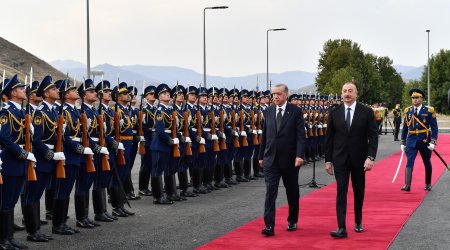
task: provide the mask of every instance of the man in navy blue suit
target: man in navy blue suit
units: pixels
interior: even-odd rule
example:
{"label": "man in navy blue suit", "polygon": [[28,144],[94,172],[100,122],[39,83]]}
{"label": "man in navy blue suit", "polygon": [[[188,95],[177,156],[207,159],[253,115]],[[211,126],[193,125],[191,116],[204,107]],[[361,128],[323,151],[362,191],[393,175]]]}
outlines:
{"label": "man in navy blue suit", "polygon": [[274,236],[275,216],[275,202],[277,196],[279,181],[282,177],[286,192],[289,208],[288,224],[287,231],[296,231],[299,211],[299,196],[298,175],[299,169],[304,162],[305,139],[305,135],[303,114],[300,108],[293,104],[287,103],[288,91],[288,87],[284,84],[278,84],[272,90],[274,105],[267,108],[265,112],[265,122],[263,126],[262,136],[259,155],[259,165],[264,168],[264,173],[266,185],[266,193],[264,215],[264,219],[266,227],[262,230],[262,234],[269,236]]}

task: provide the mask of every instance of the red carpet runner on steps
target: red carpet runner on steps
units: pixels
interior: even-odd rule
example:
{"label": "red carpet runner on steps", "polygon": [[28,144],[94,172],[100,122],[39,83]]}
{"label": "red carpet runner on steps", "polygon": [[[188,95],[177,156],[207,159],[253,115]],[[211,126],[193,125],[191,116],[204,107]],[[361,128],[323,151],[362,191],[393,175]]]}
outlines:
{"label": "red carpet runner on steps", "polygon": [[[333,239],[328,233],[336,229],[337,225],[335,210],[336,182],[300,198],[300,205],[299,230],[292,232],[286,232],[287,205],[277,209],[276,216],[275,237],[266,237],[260,234],[265,225],[262,217],[248,223],[198,248],[202,250],[209,249],[324,249],[387,249],[406,222],[420,204],[427,193],[423,190],[425,176],[424,167],[419,153],[418,155],[413,173],[412,188],[410,193],[399,191],[404,183],[404,171],[406,164],[406,157],[404,157],[401,169],[395,183],[391,184],[401,153],[398,152],[376,163],[373,170],[366,175],[366,193],[363,211],[363,225],[366,231],[362,233],[353,232],[354,219],[353,206],[353,194],[349,188],[347,215],[347,226],[349,237],[345,239]],[[446,161],[450,161],[450,135],[440,134],[436,149]],[[441,161],[433,154],[431,159],[433,167],[433,178],[432,183],[434,184],[446,169]],[[261,207],[261,215],[263,212],[263,207]]]}

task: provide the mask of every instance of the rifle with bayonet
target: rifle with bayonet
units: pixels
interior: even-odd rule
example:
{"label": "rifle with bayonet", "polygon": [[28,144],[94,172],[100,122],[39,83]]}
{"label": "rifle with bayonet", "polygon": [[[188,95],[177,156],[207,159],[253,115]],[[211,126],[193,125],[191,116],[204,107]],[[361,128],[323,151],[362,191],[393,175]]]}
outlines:
{"label": "rifle with bayonet", "polygon": [[[211,135],[216,135],[216,122],[214,110],[214,106],[213,101],[212,102],[210,112],[209,112],[211,120]],[[217,140],[212,140],[213,150],[215,152],[216,152],[220,151],[219,144]],[[213,87],[213,95],[212,100],[215,100],[214,99],[214,94],[215,96],[214,89]]]}
{"label": "rifle with bayonet", "polygon": [[[244,111],[241,103],[240,108],[239,114],[240,126],[240,132],[241,134],[244,130],[245,132],[245,126],[244,115]],[[247,136],[240,136],[242,137],[242,141],[241,145],[244,147],[248,147]]]}
{"label": "rifle with bayonet", "polygon": [[[261,131],[261,128],[262,114],[260,101],[260,99],[258,103],[257,120],[257,124],[256,126],[258,131]],[[258,137],[258,142],[261,142],[262,140],[262,134],[259,134]]]}
{"label": "rifle with bayonet", "polygon": [[[143,120],[144,116],[143,107],[143,101],[145,86],[145,80],[143,84],[143,89],[141,97],[139,110],[138,117],[138,128],[137,135],[139,139],[143,136]],[[146,154],[145,145],[145,141],[140,141],[139,144],[139,153],[140,155],[144,155]]]}
{"label": "rifle with bayonet", "polygon": [[[189,119],[190,113],[188,109],[187,108],[187,103],[184,104],[183,113],[183,136],[185,137],[189,137]],[[192,151],[191,144],[190,142],[186,142],[185,145],[185,154],[186,156],[190,156],[192,155]]]}
{"label": "rifle with bayonet", "polygon": [[[82,146],[85,148],[89,147],[89,141],[88,130],[87,126],[88,120],[85,110],[84,105],[85,87],[85,83],[81,83],[83,84],[83,90],[81,96],[81,112],[80,117],[82,133]],[[96,171],[95,168],[92,155],[86,155],[86,168],[88,173],[92,173]]]}
{"label": "rifle with bayonet", "polygon": [[253,133],[253,145],[259,145],[258,138],[257,132],[256,134],[255,132],[256,128],[255,123],[255,116],[254,107],[254,103],[256,100],[256,96],[255,96],[252,101],[250,113],[251,125],[251,129]]}
{"label": "rifle with bayonet", "polygon": [[[32,79],[32,69],[31,67],[30,76],[30,84],[27,88],[27,101],[25,119],[25,149],[27,152],[31,152],[32,148],[31,147],[31,128],[32,124],[31,124],[30,103],[30,96],[29,92],[31,91]],[[27,181],[36,181],[37,179],[35,169],[35,164],[32,160],[28,160],[27,165]],[[26,81],[25,79],[25,83],[26,85]]]}
{"label": "rifle with bayonet", "polygon": [[[196,113],[197,123],[197,137],[198,137],[202,138],[202,115],[200,109],[200,103],[199,105],[200,95],[197,100],[197,109]],[[199,153],[204,153],[206,152],[205,145],[200,143],[199,142],[199,147],[198,149]],[[200,88],[199,86],[199,90],[200,92]]]}
{"label": "rifle with bayonet", "polygon": [[[121,117],[119,111],[118,101],[119,93],[118,94],[119,88],[119,79],[118,77],[117,84],[118,82],[116,96],[114,119],[115,140],[118,143],[120,143],[120,131],[121,127],[120,123]],[[117,164],[122,166],[126,164],[125,158],[124,155],[124,150],[120,149],[118,149],[117,152]]]}
{"label": "rifle with bayonet", "polygon": [[[58,111],[57,128],[57,138],[55,148],[55,152],[63,152],[63,143],[64,129],[64,125],[65,121],[63,113],[63,109],[65,102],[65,98],[66,90],[68,82],[68,73],[65,80],[63,81],[64,91],[60,94],[61,98],[61,105]],[[64,160],[60,160],[57,162],[56,173],[56,178],[59,179],[64,179],[66,178],[65,171],[65,164]]]}
{"label": "rifle with bayonet", "polygon": [[[220,101],[219,119],[219,130],[222,135],[226,134],[225,133],[224,128],[224,115],[225,111],[223,107],[223,100],[225,93],[225,89],[224,87],[224,92]],[[226,139],[224,138],[220,138],[220,146],[219,144],[220,150],[225,150],[227,149],[226,144]]]}
{"label": "rifle with bayonet", "polygon": [[[172,139],[178,138],[177,137],[177,119],[178,113],[176,110],[176,106],[175,102],[177,95],[177,93],[173,98],[172,110],[171,131],[171,135]],[[173,147],[173,157],[178,158],[180,157],[180,153],[179,146],[178,144],[174,144]],[[178,82],[177,84],[176,93],[178,90]]]}

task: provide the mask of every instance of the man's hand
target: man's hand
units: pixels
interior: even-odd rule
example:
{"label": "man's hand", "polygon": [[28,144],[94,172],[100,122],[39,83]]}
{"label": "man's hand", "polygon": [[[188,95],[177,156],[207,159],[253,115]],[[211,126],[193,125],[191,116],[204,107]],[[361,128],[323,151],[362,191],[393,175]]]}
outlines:
{"label": "man's hand", "polygon": [[367,158],[364,164],[364,171],[370,171],[372,168],[374,164],[374,161],[373,161],[368,158]]}
{"label": "man's hand", "polygon": [[259,160],[259,164],[260,168],[264,169],[262,168],[264,168],[264,161],[263,160]]}
{"label": "man's hand", "polygon": [[303,165],[304,161],[302,158],[298,157],[296,157],[295,162],[295,167],[299,168]]}
{"label": "man's hand", "polygon": [[325,168],[326,172],[330,175],[333,175],[334,174],[333,169],[333,164],[331,162],[327,162],[326,164],[325,162]]}

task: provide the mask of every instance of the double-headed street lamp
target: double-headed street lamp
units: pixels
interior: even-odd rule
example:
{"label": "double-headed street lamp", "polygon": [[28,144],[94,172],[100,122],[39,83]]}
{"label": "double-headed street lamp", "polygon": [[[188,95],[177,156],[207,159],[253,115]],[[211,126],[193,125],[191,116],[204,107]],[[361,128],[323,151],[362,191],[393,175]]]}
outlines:
{"label": "double-headed street lamp", "polygon": [[267,41],[267,56],[266,60],[267,59],[266,78],[266,88],[269,89],[269,31],[282,31],[287,30],[284,28],[278,28],[274,29],[268,29],[267,32],[267,37],[266,35]]}
{"label": "double-headed street lamp", "polygon": [[426,30],[426,31],[428,35],[428,51],[427,68],[427,80],[428,100],[427,105],[430,106],[431,106],[430,99],[431,92],[430,91],[430,64],[429,47],[430,42],[429,41],[430,30]]}
{"label": "double-headed street lamp", "polygon": [[229,7],[227,6],[215,6],[213,7],[208,7],[204,8],[203,17],[203,49],[204,55],[203,62],[204,74],[203,78],[204,82],[204,87],[206,87],[206,34],[206,23],[205,25],[206,17],[206,10],[209,9],[226,9]]}

